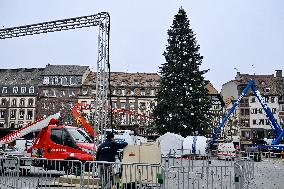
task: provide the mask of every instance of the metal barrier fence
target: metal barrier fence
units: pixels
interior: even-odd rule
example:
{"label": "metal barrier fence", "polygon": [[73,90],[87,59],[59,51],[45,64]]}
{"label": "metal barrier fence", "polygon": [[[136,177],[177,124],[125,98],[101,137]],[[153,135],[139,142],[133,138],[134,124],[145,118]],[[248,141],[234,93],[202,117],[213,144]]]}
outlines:
{"label": "metal barrier fence", "polygon": [[164,169],[161,165],[149,164],[127,164],[118,162],[116,163],[91,161],[83,163],[77,160],[54,160],[27,158],[23,159],[17,158],[10,158],[2,157],[0,160],[0,188],[30,189],[41,188],[76,188],[81,189],[100,188],[111,189],[115,188],[120,189],[130,189],[159,188],[163,188]]}
{"label": "metal barrier fence", "polygon": [[92,161],[83,163],[77,160],[55,160],[28,158],[16,158],[0,157],[0,188],[29,189],[38,188],[73,188],[88,189],[92,188],[119,189],[142,189],[155,188],[168,189],[203,188],[210,189],[229,188],[234,188],[238,189],[247,187],[251,178],[253,178],[254,172],[254,166],[252,161],[246,158],[236,161],[220,161],[213,158],[209,155],[201,158],[194,155],[185,157],[179,157],[170,155],[162,159],[162,164],[143,164],[133,163],[129,164],[117,162],[116,163]]}

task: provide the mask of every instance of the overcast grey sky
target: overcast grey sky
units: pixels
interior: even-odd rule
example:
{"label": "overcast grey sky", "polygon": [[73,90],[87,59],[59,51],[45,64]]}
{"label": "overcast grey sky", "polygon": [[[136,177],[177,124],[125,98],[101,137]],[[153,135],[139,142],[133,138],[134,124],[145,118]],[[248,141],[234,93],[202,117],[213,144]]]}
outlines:
{"label": "overcast grey sky", "polygon": [[[159,67],[164,61],[162,54],[167,43],[167,31],[171,25],[174,17],[181,5],[186,10],[193,30],[201,47],[200,52],[204,57],[202,69],[211,69],[206,76],[219,91],[223,83],[235,78],[236,68],[242,73],[273,74],[276,69],[284,69],[284,0],[139,0],[76,0],[0,0],[0,27],[3,28],[81,16],[94,14],[105,11],[109,12],[111,17],[110,60],[112,71],[146,72],[159,72]],[[0,68],[43,67],[47,64],[69,64],[88,65],[92,68],[96,68],[97,52],[97,29],[93,28],[81,29],[51,33],[10,39],[0,40]]]}

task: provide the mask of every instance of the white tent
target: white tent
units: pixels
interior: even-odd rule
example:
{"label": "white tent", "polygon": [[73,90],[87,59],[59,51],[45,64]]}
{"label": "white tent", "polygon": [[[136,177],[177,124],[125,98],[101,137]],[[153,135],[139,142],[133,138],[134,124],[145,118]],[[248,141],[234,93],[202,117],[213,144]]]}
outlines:
{"label": "white tent", "polygon": [[166,132],[168,133],[166,133],[158,138],[157,140],[160,144],[161,148],[161,152],[162,156],[164,156],[168,155],[171,150],[171,154],[173,154],[173,152],[176,152],[177,155],[181,155],[181,151],[183,143],[184,138],[181,136],[177,134]]}
{"label": "white tent", "polygon": [[183,155],[197,154],[200,155],[205,156],[206,154],[207,142],[207,138],[203,136],[188,136],[184,139],[183,144]]}

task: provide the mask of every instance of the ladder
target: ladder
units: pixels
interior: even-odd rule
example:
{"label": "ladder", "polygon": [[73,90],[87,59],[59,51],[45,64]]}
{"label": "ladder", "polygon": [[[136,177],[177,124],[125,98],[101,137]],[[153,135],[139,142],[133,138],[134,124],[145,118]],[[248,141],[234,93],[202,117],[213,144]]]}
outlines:
{"label": "ladder", "polygon": [[60,113],[56,113],[56,114],[51,115],[45,118],[41,118],[32,123],[28,124],[28,125],[17,130],[1,138],[0,139],[0,145],[4,145],[3,144],[12,142],[30,133],[35,131],[39,131],[44,128],[47,127],[51,119],[57,119],[60,117]]}

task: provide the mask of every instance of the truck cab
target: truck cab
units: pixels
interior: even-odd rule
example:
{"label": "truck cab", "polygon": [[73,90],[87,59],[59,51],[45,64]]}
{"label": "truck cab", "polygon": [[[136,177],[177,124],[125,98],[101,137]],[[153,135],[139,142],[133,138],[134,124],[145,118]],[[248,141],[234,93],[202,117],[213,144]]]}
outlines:
{"label": "truck cab", "polygon": [[93,154],[96,149],[94,143],[93,138],[88,135],[82,128],[76,128],[78,127],[59,125],[60,126],[54,125],[50,125],[45,128],[40,132],[33,145],[29,150],[32,157],[38,157],[50,159],[71,160],[89,161],[95,158]]}

